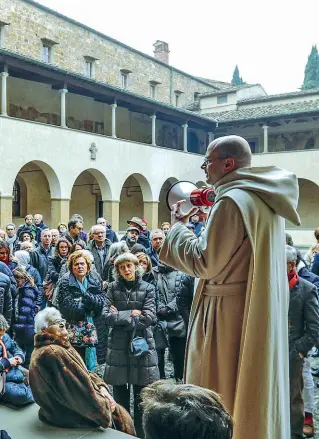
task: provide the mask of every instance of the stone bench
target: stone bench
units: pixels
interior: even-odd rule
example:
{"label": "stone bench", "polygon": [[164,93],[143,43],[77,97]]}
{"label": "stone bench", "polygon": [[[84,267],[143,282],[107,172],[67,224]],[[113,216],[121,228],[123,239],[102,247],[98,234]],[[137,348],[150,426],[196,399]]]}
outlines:
{"label": "stone bench", "polygon": [[12,439],[64,439],[78,439],[82,438],[89,439],[126,439],[133,438],[133,436],[124,434],[111,429],[102,430],[98,428],[93,430],[89,429],[65,429],[52,427],[42,423],[38,418],[38,407],[35,403],[22,409],[13,409],[0,405],[0,430],[5,430]]}

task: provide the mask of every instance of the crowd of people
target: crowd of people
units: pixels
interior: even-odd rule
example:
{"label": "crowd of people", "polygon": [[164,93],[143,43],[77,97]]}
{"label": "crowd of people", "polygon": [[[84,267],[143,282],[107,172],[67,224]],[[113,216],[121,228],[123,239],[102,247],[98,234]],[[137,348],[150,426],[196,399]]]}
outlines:
{"label": "crowd of people", "polygon": [[[137,436],[143,437],[141,396],[143,389],[160,379],[171,379],[182,385],[187,330],[194,289],[194,278],[159,262],[159,253],[170,227],[168,221],[151,233],[147,228],[147,222],[137,217],[129,218],[126,232],[120,240],[105,218],[98,218],[96,223],[85,233],[82,215],[74,214],[67,224],[59,224],[56,229],[49,229],[40,214],[33,215],[27,214],[23,225],[8,224],[5,231],[0,231],[0,325],[3,336],[0,345],[0,369],[6,370],[6,384],[1,395],[2,403],[21,406],[37,401],[40,406],[40,420],[60,426],[82,425],[78,415],[71,421],[74,414],[71,408],[69,417],[64,414],[62,422],[57,408],[54,414],[48,412],[43,401],[43,383],[36,372],[43,361],[48,374],[48,362],[53,353],[48,350],[48,359],[36,352],[49,344],[53,334],[44,336],[42,326],[36,323],[43,311],[53,315],[67,331],[69,343],[77,354],[77,364],[91,373],[99,366],[104,372],[104,384],[112,386],[113,398],[130,414],[130,400],[134,399],[134,409],[132,415]],[[131,346],[139,337],[147,341],[147,352],[140,355],[132,355]],[[187,228],[193,233],[199,235],[204,225],[196,214]],[[59,349],[53,356],[65,362],[65,354]],[[166,365],[167,360],[172,363],[174,372],[169,375]],[[124,431],[133,432],[130,426]],[[67,343],[62,337],[62,347]],[[31,388],[28,384],[29,369]]]}

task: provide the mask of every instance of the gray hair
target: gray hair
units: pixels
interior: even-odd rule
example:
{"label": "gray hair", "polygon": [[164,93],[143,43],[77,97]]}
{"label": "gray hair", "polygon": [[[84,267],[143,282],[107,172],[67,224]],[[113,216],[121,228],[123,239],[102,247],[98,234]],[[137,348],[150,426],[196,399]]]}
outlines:
{"label": "gray hair", "polygon": [[91,231],[91,233],[95,233],[97,229],[102,229],[106,234],[106,231],[105,226],[104,226],[100,224],[95,224],[97,225],[92,226]]}
{"label": "gray hair", "polygon": [[286,246],[286,259],[287,263],[296,262],[297,258],[297,251],[294,247],[287,245]]}
{"label": "gray hair", "polygon": [[41,218],[41,222],[43,219],[43,215],[41,214],[35,214],[34,217],[37,216],[39,216]]}
{"label": "gray hair", "polygon": [[165,236],[164,232],[160,229],[155,229],[155,230],[151,232],[150,240],[151,239],[152,241],[154,234],[160,234],[164,239],[165,237]]}
{"label": "gray hair", "polygon": [[144,273],[142,267],[140,267],[138,258],[134,255],[131,253],[127,252],[122,254],[118,256],[114,262],[114,267],[113,274],[114,278],[118,281],[120,279],[120,275],[118,266],[123,263],[126,262],[130,262],[134,264],[136,268],[136,276],[141,278],[142,277]]}
{"label": "gray hair", "polygon": [[7,321],[3,315],[1,313],[0,316],[0,330],[3,331],[7,331],[9,329],[9,325]]}
{"label": "gray hair", "polygon": [[38,313],[35,317],[34,321],[35,325],[35,331],[36,333],[41,332],[42,329],[47,329],[49,326],[51,324],[58,320],[61,320],[62,318],[60,311],[53,307],[48,307],[43,310],[38,312]]}
{"label": "gray hair", "polygon": [[49,228],[45,228],[47,229],[43,229],[41,232],[41,238],[44,234],[45,233],[49,232],[51,235],[51,232]]}
{"label": "gray hair", "polygon": [[28,242],[30,241],[25,241],[23,242],[22,242],[20,246],[20,250],[26,250],[24,249],[30,245],[28,244],[31,244],[33,248],[33,243],[32,241]]}
{"label": "gray hair", "polygon": [[6,230],[9,226],[14,227],[15,230],[16,228],[16,227],[14,223],[8,223],[6,226]]}
{"label": "gray hair", "polygon": [[77,214],[73,214],[71,218],[71,220],[76,220],[82,223],[84,222],[83,216],[80,216],[82,215],[75,213]]}
{"label": "gray hair", "polygon": [[106,222],[106,219],[103,217],[99,217],[97,220],[97,225],[100,225],[99,221],[103,220],[104,221]]}
{"label": "gray hair", "polygon": [[26,266],[30,264],[30,254],[28,251],[24,250],[18,250],[20,251],[16,251],[14,255],[20,265]]}
{"label": "gray hair", "polygon": [[112,244],[111,245],[109,248],[108,256],[108,260],[112,258],[116,258],[121,254],[129,252],[129,249],[126,243],[127,242],[123,240]]}

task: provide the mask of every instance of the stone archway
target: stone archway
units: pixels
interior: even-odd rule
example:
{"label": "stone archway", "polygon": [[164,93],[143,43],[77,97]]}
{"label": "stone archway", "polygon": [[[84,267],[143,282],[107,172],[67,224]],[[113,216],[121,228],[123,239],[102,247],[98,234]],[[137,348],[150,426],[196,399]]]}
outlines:
{"label": "stone archway", "polygon": [[168,208],[166,201],[166,197],[168,189],[170,188],[172,184],[177,183],[178,179],[174,177],[169,177],[163,184],[160,191],[159,199],[158,220],[160,226],[163,222],[171,222],[170,210]]}
{"label": "stone archway", "polygon": [[92,225],[96,224],[96,220],[99,216],[103,216],[103,200],[110,200],[112,197],[110,185],[104,175],[98,170],[90,168],[80,173],[74,183],[72,188],[70,204],[70,218],[73,214],[77,213],[84,217],[84,226],[87,231]]}
{"label": "stone archway", "polygon": [[319,226],[319,186],[312,181],[302,178],[298,178],[299,188],[299,200],[297,209],[301,219],[302,224],[302,228],[308,228],[313,230]]}
{"label": "stone archway", "polygon": [[38,213],[42,214],[46,223],[51,225],[51,198],[59,198],[61,195],[61,189],[59,180],[55,172],[50,166],[43,162],[35,160],[27,163],[20,169],[13,184],[13,196],[18,196],[17,191],[17,186],[19,189],[19,196],[20,210],[16,209],[15,213],[20,214],[13,217],[13,221],[19,223],[24,221],[24,216],[29,213],[33,214]]}
{"label": "stone archway", "polygon": [[144,194],[141,186],[139,181],[135,175],[130,175],[125,181],[122,187],[120,198],[119,215],[119,227],[120,231],[125,231],[127,227],[127,220],[134,216],[141,218],[145,217],[144,216]]}

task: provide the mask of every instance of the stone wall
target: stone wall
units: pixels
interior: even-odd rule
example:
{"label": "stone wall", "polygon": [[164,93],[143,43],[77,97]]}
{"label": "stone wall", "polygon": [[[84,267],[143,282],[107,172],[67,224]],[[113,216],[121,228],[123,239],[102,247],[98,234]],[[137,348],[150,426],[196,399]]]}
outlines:
{"label": "stone wall", "polygon": [[121,69],[131,71],[128,80],[128,90],[149,98],[150,94],[150,81],[155,81],[159,83],[157,87],[156,98],[160,101],[174,104],[174,90],[182,92],[179,101],[179,106],[185,106],[194,102],[194,92],[204,93],[213,90],[212,86],[156,61],[109,38],[105,37],[38,7],[21,0],[0,0],[0,21],[10,23],[4,30],[3,47],[31,58],[41,61],[42,38],[56,43],[53,47],[53,63],[62,68],[80,74],[85,74],[85,62],[84,57],[92,57],[98,59],[95,63],[95,79],[121,87]]}

